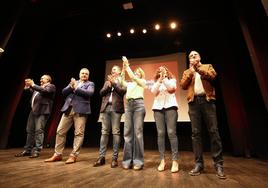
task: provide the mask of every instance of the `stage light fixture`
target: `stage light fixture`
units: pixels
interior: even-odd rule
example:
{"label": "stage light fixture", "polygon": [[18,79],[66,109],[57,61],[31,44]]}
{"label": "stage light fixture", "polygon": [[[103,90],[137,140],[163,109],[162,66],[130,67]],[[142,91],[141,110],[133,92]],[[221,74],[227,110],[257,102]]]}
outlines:
{"label": "stage light fixture", "polygon": [[156,29],[154,30],[159,30],[160,29],[160,25],[158,24],[156,24],[154,28]]}
{"label": "stage light fixture", "polygon": [[142,31],[143,34],[146,34],[147,32],[146,28],[145,30],[144,28]]}
{"label": "stage light fixture", "polygon": [[132,29],[130,29],[130,33],[133,34],[135,33],[135,31],[132,27]]}
{"label": "stage light fixture", "polygon": [[121,32],[117,32],[117,36],[119,37],[123,34]]}
{"label": "stage light fixture", "polygon": [[111,38],[112,35],[109,33],[107,33],[106,36],[107,38]]}
{"label": "stage light fixture", "polygon": [[177,28],[177,24],[175,22],[171,22],[170,25],[171,30],[172,29],[176,29]]}
{"label": "stage light fixture", "polygon": [[4,49],[2,48],[0,48],[0,53],[3,53],[4,51]]}

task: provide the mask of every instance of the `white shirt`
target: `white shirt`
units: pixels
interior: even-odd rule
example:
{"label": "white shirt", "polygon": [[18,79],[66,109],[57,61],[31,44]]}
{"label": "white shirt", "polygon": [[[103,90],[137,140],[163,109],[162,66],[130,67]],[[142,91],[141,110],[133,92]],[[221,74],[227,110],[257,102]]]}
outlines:
{"label": "white shirt", "polygon": [[202,83],[200,74],[197,72],[195,72],[195,78],[194,91],[195,95],[200,95],[205,94],[205,91]]}
{"label": "white shirt", "polygon": [[153,86],[151,90],[154,93],[160,92],[155,96],[153,105],[152,109],[155,110],[161,110],[164,108],[166,109],[172,107],[178,107],[177,101],[176,99],[175,92],[171,93],[170,94],[167,90],[167,88],[175,88],[176,90],[176,79],[169,79],[165,78],[163,81],[163,83],[156,82]]}

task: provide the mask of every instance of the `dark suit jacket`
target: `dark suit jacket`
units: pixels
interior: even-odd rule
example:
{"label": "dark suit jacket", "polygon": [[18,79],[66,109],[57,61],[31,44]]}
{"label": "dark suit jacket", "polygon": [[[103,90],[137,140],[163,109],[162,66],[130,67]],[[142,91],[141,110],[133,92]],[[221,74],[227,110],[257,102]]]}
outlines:
{"label": "dark suit jacket", "polygon": [[[65,98],[65,102],[61,110],[62,112],[66,112],[68,110],[69,106],[73,106],[73,109],[75,113],[84,114],[91,114],[90,97],[94,94],[95,86],[93,82],[88,81],[84,83],[76,89],[74,90],[69,85],[62,90],[62,94],[63,94]],[[78,81],[78,85],[80,82],[81,81]]]}
{"label": "dark suit jacket", "polygon": [[[109,102],[109,100],[112,91],[112,93],[112,110],[118,113],[124,113],[124,103],[123,98],[126,92],[126,88],[125,88],[119,83],[114,83],[110,88],[108,80],[104,84],[103,88],[100,91],[100,95],[102,98],[102,102],[100,111],[101,113],[105,111],[105,109]],[[112,90],[112,87],[114,88],[113,91]]]}
{"label": "dark suit jacket", "polygon": [[[54,85],[50,83],[43,87],[36,85],[33,86],[29,89],[33,92],[31,101],[30,102],[32,106],[32,102],[34,95],[35,97],[33,103],[32,110],[32,112],[36,115],[42,115],[47,114],[47,115],[51,113],[53,104],[54,96],[55,98],[56,89],[55,85]],[[39,93],[35,96],[36,92],[38,92]]]}

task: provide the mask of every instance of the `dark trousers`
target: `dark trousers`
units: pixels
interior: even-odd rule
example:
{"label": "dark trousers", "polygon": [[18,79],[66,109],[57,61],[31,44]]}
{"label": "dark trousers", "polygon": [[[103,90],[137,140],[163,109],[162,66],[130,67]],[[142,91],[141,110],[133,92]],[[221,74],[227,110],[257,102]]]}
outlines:
{"label": "dark trousers", "polygon": [[212,158],[213,158],[214,164],[216,166],[222,166],[223,164],[222,149],[222,145],[218,130],[217,122],[216,109],[215,101],[211,100],[212,101],[207,101],[205,97],[206,96],[195,96],[194,101],[189,103],[189,114],[191,122],[192,130],[192,140],[193,150],[195,157],[195,161],[196,165],[200,165],[202,167],[204,166],[203,155],[203,150],[201,134],[202,120],[204,120],[208,130],[210,138]]}
{"label": "dark trousers", "polygon": [[43,146],[44,136],[44,132],[45,126],[49,117],[48,115],[34,115],[32,111],[31,111],[28,117],[27,125],[26,129],[27,133],[27,137],[25,146],[24,147],[26,151],[30,153],[33,152],[39,153],[42,150]]}

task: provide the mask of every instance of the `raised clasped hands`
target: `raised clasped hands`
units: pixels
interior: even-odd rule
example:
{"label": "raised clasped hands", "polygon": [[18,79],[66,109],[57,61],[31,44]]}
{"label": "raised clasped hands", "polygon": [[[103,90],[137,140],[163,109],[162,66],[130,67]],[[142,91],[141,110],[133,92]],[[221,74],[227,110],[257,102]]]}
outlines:
{"label": "raised clasped hands", "polygon": [[70,84],[71,88],[76,89],[78,85],[77,80],[76,82],[75,78],[71,78]]}
{"label": "raised clasped hands", "polygon": [[125,57],[127,56],[122,56],[123,66],[124,67],[130,66],[129,65],[129,63],[127,58]]}

